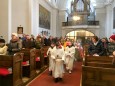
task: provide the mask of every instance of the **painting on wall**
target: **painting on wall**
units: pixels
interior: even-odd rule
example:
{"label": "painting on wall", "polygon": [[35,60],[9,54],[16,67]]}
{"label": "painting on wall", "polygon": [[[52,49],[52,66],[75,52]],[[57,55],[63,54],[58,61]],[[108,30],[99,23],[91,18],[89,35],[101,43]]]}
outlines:
{"label": "painting on wall", "polygon": [[113,9],[113,29],[115,29],[115,6]]}
{"label": "painting on wall", "polygon": [[19,34],[23,34],[23,27],[17,27],[17,33]]}
{"label": "painting on wall", "polygon": [[47,9],[40,5],[39,6],[39,27],[47,29],[50,29],[50,18],[51,14]]}

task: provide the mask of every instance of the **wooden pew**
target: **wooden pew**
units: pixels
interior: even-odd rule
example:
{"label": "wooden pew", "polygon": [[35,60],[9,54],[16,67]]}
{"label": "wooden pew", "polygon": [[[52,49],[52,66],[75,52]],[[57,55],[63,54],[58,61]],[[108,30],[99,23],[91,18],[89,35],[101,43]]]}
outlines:
{"label": "wooden pew", "polygon": [[49,46],[44,46],[41,50],[44,54],[43,58],[44,56],[43,60],[44,58],[44,64],[42,65],[48,65],[49,63],[49,59],[47,55],[47,53]]}
{"label": "wooden pew", "polygon": [[43,60],[42,62],[43,58],[42,60],[43,56],[41,49],[36,49],[36,57],[35,55],[36,59],[36,69],[40,69],[44,66],[42,64]]}
{"label": "wooden pew", "polygon": [[83,46],[84,54],[84,56],[86,56],[90,53],[88,53],[89,44],[87,44]]}
{"label": "wooden pew", "polygon": [[82,66],[82,86],[115,86],[115,68],[106,68],[100,67],[86,66]]}
{"label": "wooden pew", "polygon": [[0,55],[0,86],[21,86],[23,84],[22,79],[22,66],[23,54],[19,53],[15,53],[14,55]]}
{"label": "wooden pew", "polygon": [[19,52],[24,53],[22,65],[23,65],[23,76],[30,77],[28,78],[33,78],[36,74],[36,67],[35,56],[36,52],[35,54],[36,50],[37,49],[23,49]]}
{"label": "wooden pew", "polygon": [[111,57],[105,56],[86,56],[83,60],[83,65],[88,66],[101,67],[114,68],[115,66],[114,64],[113,66],[113,60],[115,60]]}
{"label": "wooden pew", "polygon": [[98,56],[86,56],[83,61],[82,70],[82,86],[115,86],[115,65],[113,63],[114,60],[113,59],[115,58],[103,56],[96,57]]}

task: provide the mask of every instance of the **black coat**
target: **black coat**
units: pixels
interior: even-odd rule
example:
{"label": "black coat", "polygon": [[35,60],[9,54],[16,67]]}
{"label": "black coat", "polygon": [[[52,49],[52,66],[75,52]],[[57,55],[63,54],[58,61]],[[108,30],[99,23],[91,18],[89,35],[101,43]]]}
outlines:
{"label": "black coat", "polygon": [[106,55],[113,55],[113,51],[115,51],[115,43],[108,43],[107,49],[107,53],[109,54]]}
{"label": "black coat", "polygon": [[100,56],[106,55],[105,54],[105,49],[101,41],[98,41],[97,45],[93,45],[95,44],[91,43],[88,49],[88,51],[89,55],[98,54]]}

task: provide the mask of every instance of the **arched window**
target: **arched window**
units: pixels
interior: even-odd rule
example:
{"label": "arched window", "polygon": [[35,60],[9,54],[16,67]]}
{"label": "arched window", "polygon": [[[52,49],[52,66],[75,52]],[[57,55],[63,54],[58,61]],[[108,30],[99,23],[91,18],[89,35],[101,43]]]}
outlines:
{"label": "arched window", "polygon": [[93,35],[94,37],[94,33],[91,32],[86,30],[75,30],[77,31],[72,31],[68,33],[67,33],[66,37],[74,40],[75,41],[81,40],[81,41],[84,45],[85,41],[85,40],[90,39]]}

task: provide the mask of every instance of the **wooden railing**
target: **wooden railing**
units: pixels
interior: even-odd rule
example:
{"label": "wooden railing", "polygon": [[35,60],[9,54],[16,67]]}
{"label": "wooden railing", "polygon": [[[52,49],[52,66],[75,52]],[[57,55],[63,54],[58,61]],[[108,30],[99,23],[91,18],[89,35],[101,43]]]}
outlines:
{"label": "wooden railing", "polygon": [[82,25],[99,25],[99,21],[88,21],[87,23],[81,22],[77,22],[69,21],[67,22],[62,22],[62,26],[69,26]]}

